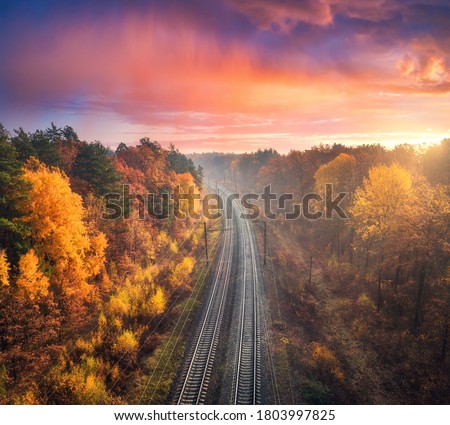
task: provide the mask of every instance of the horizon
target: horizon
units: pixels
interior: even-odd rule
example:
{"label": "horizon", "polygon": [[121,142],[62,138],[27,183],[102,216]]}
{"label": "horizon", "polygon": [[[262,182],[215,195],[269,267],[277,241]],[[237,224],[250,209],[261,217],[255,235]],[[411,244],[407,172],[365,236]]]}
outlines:
{"label": "horizon", "polygon": [[[162,142],[145,135],[139,139],[130,143],[125,143],[128,147],[138,146],[142,140],[147,138],[154,142],[159,143],[163,149],[169,150],[172,146],[177,150],[187,156],[203,155],[207,154],[216,155],[240,155],[253,154],[259,151],[265,151],[272,150],[279,155],[286,155],[293,151],[303,152],[312,149],[320,147],[330,148],[336,145],[340,145],[346,148],[354,148],[360,146],[380,146],[389,151],[391,151],[398,147],[406,145],[413,147],[418,153],[423,152],[433,146],[437,146],[450,138],[444,137],[439,140],[432,140],[425,142],[417,141],[413,142],[409,141],[399,142],[394,142],[390,144],[382,143],[376,140],[351,143],[342,142],[338,137],[336,140],[325,140],[286,149],[278,149],[269,145],[259,146],[249,149],[223,150],[212,148],[209,150],[196,150],[188,151],[170,141]],[[121,142],[112,145],[104,142],[103,140],[93,139],[89,140],[79,136],[79,133],[75,127],[74,131],[78,134],[79,141],[86,143],[99,143],[112,152],[115,152]],[[36,128],[31,130],[19,126],[12,130],[5,127],[6,131],[13,137],[16,130],[22,129],[27,133],[31,135],[35,132],[42,131],[49,127]],[[56,126],[56,128],[62,129],[63,127]],[[51,125],[55,125],[52,121]],[[1,126],[4,123],[0,122]]]}
{"label": "horizon", "polygon": [[450,136],[446,114],[450,101],[450,55],[448,50],[450,6],[445,0],[414,2],[394,0],[353,4],[347,1],[327,0],[316,2],[232,0],[184,2],[180,0],[139,2],[95,2],[53,2],[49,0],[31,6],[24,1],[2,2],[0,20],[3,35],[0,48],[4,63],[0,72],[0,120],[9,131],[22,126],[27,132],[46,127],[53,121],[59,126],[71,125],[83,140],[98,140],[114,149],[121,141],[132,146],[145,135],[165,146],[172,142],[183,153],[223,151],[243,153],[271,147],[281,153],[305,149],[320,144],[342,143],[349,146],[378,143],[390,148],[402,143],[417,144],[437,143]]}

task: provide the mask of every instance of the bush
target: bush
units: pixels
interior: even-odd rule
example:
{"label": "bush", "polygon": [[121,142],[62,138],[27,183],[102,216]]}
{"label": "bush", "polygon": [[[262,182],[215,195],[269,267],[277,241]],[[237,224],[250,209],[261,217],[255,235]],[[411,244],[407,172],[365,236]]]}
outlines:
{"label": "bush", "polygon": [[319,375],[325,380],[335,379],[340,381],[344,379],[344,375],[342,371],[339,366],[339,363],[334,354],[325,346],[318,343],[314,344],[313,352],[311,358],[313,367],[314,367]]}
{"label": "bush", "polygon": [[6,392],[7,373],[6,368],[4,365],[0,365],[0,399],[4,397],[6,397],[7,391]]}
{"label": "bush", "polygon": [[301,391],[302,397],[307,404],[331,404],[330,393],[330,389],[319,381],[305,380],[301,385]]}

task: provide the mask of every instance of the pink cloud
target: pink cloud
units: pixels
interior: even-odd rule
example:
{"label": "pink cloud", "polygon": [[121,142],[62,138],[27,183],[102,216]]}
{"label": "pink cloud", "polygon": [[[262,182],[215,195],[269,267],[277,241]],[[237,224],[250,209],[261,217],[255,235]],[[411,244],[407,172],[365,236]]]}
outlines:
{"label": "pink cloud", "polygon": [[413,88],[421,89],[426,92],[447,92],[450,85],[450,54],[448,50],[442,48],[437,41],[429,37],[416,38],[407,43],[405,47],[410,52],[407,53],[397,61],[397,69],[404,80],[403,83]]}
{"label": "pink cloud", "polygon": [[[230,144],[227,149],[236,149],[239,144],[250,146],[272,140],[278,149],[295,148],[295,141],[317,136],[318,140],[330,133],[372,134],[384,128],[396,133],[419,132],[428,127],[440,129],[447,121],[433,105],[437,98],[450,92],[447,52],[431,38],[416,38],[406,41],[393,39],[390,45],[378,44],[371,32],[337,33],[343,39],[321,38],[324,31],[334,31],[333,17],[337,13],[374,20],[383,19],[392,12],[383,8],[383,0],[377,0],[377,10],[370,10],[368,1],[357,2],[328,0],[318,1],[248,1],[228,0],[233,7],[246,15],[259,27],[248,38],[222,37],[211,28],[207,29],[175,10],[162,16],[156,12],[139,14],[131,12],[120,18],[110,16],[98,21],[58,22],[53,30],[55,37],[20,35],[14,59],[3,63],[5,81],[11,88],[11,102],[20,99],[23,110],[32,103],[43,110],[49,105],[76,114],[87,130],[78,129],[83,136],[90,139],[93,131],[114,133],[109,140],[131,142],[148,133],[163,141],[177,141],[190,150],[197,146],[212,147],[216,143]],[[275,27],[279,30],[261,37],[274,36],[276,42],[285,41],[282,48],[272,50],[254,42],[261,32]],[[299,23],[315,24],[317,28],[298,37],[292,30]],[[127,130],[137,129],[139,134]]]}
{"label": "pink cloud", "polygon": [[403,57],[398,60],[396,66],[398,70],[402,76],[406,77],[412,74],[413,74],[416,69],[417,65],[414,60],[409,54],[405,54]]}

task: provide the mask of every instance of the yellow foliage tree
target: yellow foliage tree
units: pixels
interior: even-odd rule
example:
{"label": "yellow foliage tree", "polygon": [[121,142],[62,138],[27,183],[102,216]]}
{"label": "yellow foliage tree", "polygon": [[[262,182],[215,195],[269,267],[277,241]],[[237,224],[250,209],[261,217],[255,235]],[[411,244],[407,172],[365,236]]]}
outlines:
{"label": "yellow foliage tree", "polygon": [[79,364],[71,365],[64,371],[65,364],[57,364],[51,373],[53,379],[62,398],[61,402],[75,404],[109,404],[111,400],[106,387],[104,378],[105,372],[105,364],[100,360],[90,356],[83,356],[82,360]]}
{"label": "yellow foliage tree", "polygon": [[89,275],[98,275],[102,269],[105,261],[105,251],[107,247],[107,239],[104,233],[100,232],[91,238],[91,247],[90,254],[87,258],[87,263],[89,266]]}
{"label": "yellow foliage tree", "polygon": [[81,393],[77,395],[80,397],[80,401],[84,404],[107,404],[109,399],[108,393],[103,378],[98,376],[94,374],[89,374],[86,378],[85,382],[81,389]]}
{"label": "yellow foliage tree", "polygon": [[35,160],[30,160],[24,170],[24,179],[31,184],[29,196],[23,205],[23,210],[27,215],[26,220],[30,223],[33,241],[35,245],[47,266],[52,269],[52,278],[63,290],[67,295],[76,295],[83,300],[92,289],[87,280],[99,272],[104,262],[104,251],[106,247],[106,238],[102,233],[98,233],[91,239],[84,221],[85,213],[80,196],[72,191],[67,176],[57,168],[49,168]]}
{"label": "yellow foliage tree", "polygon": [[[383,302],[382,297],[382,276],[381,265],[384,259],[386,240],[394,238],[404,223],[402,213],[413,200],[412,191],[412,177],[409,172],[397,164],[393,164],[389,166],[385,165],[376,166],[370,169],[368,178],[364,179],[363,186],[356,190],[354,204],[350,209],[353,226],[362,239],[373,251],[378,257],[377,300],[377,310],[380,311]],[[367,248],[366,259],[370,256]]]}
{"label": "yellow foliage tree", "polygon": [[47,296],[48,294],[49,280],[39,268],[39,260],[34,250],[30,249],[27,253],[22,256],[19,261],[19,276],[16,283],[19,290],[28,296],[33,300],[38,296]]}
{"label": "yellow foliage tree", "polygon": [[180,186],[181,190],[185,193],[189,192],[189,188],[193,187],[197,190],[193,177],[190,173],[184,173],[180,174],[177,174],[175,180],[176,180],[176,184]]}
{"label": "yellow foliage tree", "polygon": [[151,310],[153,314],[162,314],[165,310],[167,301],[166,296],[162,288],[158,286],[153,294],[150,299]]}
{"label": "yellow foliage tree", "polygon": [[9,286],[9,273],[10,267],[7,259],[5,250],[0,250],[0,286]]}
{"label": "yellow foliage tree", "polygon": [[[342,199],[340,205],[345,211],[352,199],[356,186],[356,159],[351,155],[342,153],[333,160],[321,166],[316,172],[314,176],[315,180],[315,190],[325,198],[326,196],[326,185],[331,184],[333,193],[347,192],[347,196]],[[336,254],[339,261],[342,253],[342,247],[345,246],[345,236],[347,227],[345,226],[346,222],[336,215],[333,215],[331,220],[326,220],[320,223],[323,229],[323,234],[328,235],[332,252]]]}
{"label": "yellow foliage tree", "polygon": [[195,263],[193,257],[185,257],[173,270],[169,278],[169,281],[172,286],[181,286],[184,280],[189,276],[193,269]]}
{"label": "yellow foliage tree", "polygon": [[397,229],[399,224],[401,213],[405,206],[412,198],[412,177],[409,172],[397,164],[390,165],[392,166],[380,165],[369,170],[369,177],[363,180],[363,187],[357,189],[354,203],[350,211],[353,216],[353,222],[356,230],[363,240],[372,239],[381,240],[390,232]]}
{"label": "yellow foliage tree", "polygon": [[325,184],[330,183],[332,184],[335,191],[353,192],[355,188],[356,178],[356,159],[351,155],[343,153],[328,163],[321,166],[316,172],[314,176],[315,180],[315,187],[317,192],[324,194]]}
{"label": "yellow foliage tree", "polygon": [[113,317],[122,316],[129,314],[131,310],[131,301],[128,293],[125,287],[112,296],[111,297],[108,304],[108,311]]}
{"label": "yellow foliage tree", "polygon": [[[424,179],[419,179],[415,184],[411,201],[403,208],[400,220],[403,224],[401,237],[395,237],[393,242],[396,248],[409,253],[412,260],[411,267],[417,283],[417,290],[412,327],[412,332],[417,332],[423,321],[423,310],[426,299],[425,295],[428,281],[433,280],[433,276],[445,275],[449,276],[448,270],[445,265],[448,264],[449,242],[450,205],[449,198],[449,187],[442,185],[432,186]],[[446,282],[444,278],[440,283]],[[445,323],[444,328],[449,325]]]}
{"label": "yellow foliage tree", "polygon": [[124,330],[118,337],[116,341],[113,346],[113,351],[119,354],[123,354],[127,353],[132,355],[136,353],[138,346],[138,342],[136,337],[134,333],[130,330]]}
{"label": "yellow foliage tree", "polygon": [[[191,194],[189,195],[199,194],[199,190],[195,184],[193,176],[189,173],[184,173],[180,174],[177,174],[175,180],[175,184],[179,187],[180,193],[185,194]],[[188,215],[193,214],[198,214],[201,206],[199,201],[194,201],[193,210],[189,211],[188,205],[190,204],[184,201],[180,201],[179,207],[181,212]]]}

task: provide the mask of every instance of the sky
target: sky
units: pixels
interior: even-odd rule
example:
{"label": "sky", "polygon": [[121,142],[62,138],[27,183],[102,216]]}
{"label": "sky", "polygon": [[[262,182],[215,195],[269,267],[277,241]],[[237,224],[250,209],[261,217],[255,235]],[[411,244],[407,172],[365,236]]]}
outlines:
{"label": "sky", "polygon": [[322,143],[379,143],[389,146],[401,143],[437,143],[450,134],[450,0],[111,0],[105,1],[69,0],[0,0],[0,121],[11,131],[21,126],[27,131],[46,128],[53,122],[58,126],[71,125],[81,138],[89,141],[98,140],[113,148],[120,143],[135,144],[143,136],[166,145],[172,141],[182,152],[223,151],[242,152],[271,147],[281,152],[305,148]]}

